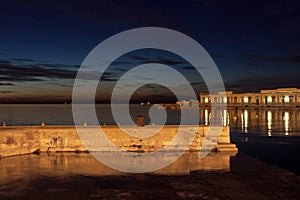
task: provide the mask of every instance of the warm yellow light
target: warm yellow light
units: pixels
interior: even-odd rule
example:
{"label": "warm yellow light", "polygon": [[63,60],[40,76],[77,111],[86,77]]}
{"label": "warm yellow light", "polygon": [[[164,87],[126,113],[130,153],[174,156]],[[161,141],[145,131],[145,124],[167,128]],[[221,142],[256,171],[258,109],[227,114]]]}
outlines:
{"label": "warm yellow light", "polygon": [[228,125],[227,120],[227,110],[224,110],[223,113],[223,126],[227,126]]}
{"label": "warm yellow light", "polygon": [[284,119],[285,129],[285,135],[288,135],[289,131],[289,112],[285,112],[284,114],[283,121]]}
{"label": "warm yellow light", "polygon": [[271,136],[272,122],[272,113],[273,112],[269,111],[267,113],[267,120],[268,132],[268,136]]}
{"label": "warm yellow light", "polygon": [[243,101],[244,99],[244,103],[248,103],[249,101],[248,97],[244,97]]}
{"label": "warm yellow light", "polygon": [[267,97],[267,102],[271,103],[272,101],[272,97],[270,96]]}
{"label": "warm yellow light", "polygon": [[285,96],[284,98],[284,102],[289,102],[290,101],[289,96]]}
{"label": "warm yellow light", "polygon": [[206,98],[204,99],[205,103],[208,103],[209,102],[208,98]]}
{"label": "warm yellow light", "polygon": [[246,109],[244,112],[244,123],[245,133],[249,132],[248,131],[247,129],[248,127],[248,112]]}
{"label": "warm yellow light", "polygon": [[205,121],[205,125],[208,125],[209,120],[208,111],[209,110],[205,109],[204,113],[205,117],[204,115]]}

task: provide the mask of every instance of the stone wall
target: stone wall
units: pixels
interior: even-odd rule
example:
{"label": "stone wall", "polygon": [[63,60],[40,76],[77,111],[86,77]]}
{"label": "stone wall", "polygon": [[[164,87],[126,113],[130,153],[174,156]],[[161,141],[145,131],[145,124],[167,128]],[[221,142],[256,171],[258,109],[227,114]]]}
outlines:
{"label": "stone wall", "polygon": [[[72,126],[47,126],[41,127],[33,126],[35,127],[23,126],[9,126],[0,128],[0,157],[2,157],[39,152],[49,152],[88,151],[78,135],[76,128]],[[165,126],[160,132],[153,136],[148,138],[143,138],[133,137],[126,134],[117,126],[107,126],[102,128],[107,137],[117,146],[126,151],[148,152],[163,148],[167,145],[172,144],[174,150],[181,148],[183,148],[181,144],[181,138],[174,142],[170,143],[173,138],[176,134],[178,130],[178,126]],[[229,127],[223,127],[222,132],[218,139],[218,144],[214,147],[220,151],[238,151],[234,144],[230,144],[230,140]],[[205,139],[211,142],[209,137],[205,137],[208,131],[209,127],[203,126],[199,126],[194,139],[191,145],[187,150],[193,151],[200,150]],[[82,127],[81,128],[89,131],[92,137],[99,129],[95,127]],[[111,151],[111,150],[106,143],[102,143],[99,150]],[[183,128],[187,131],[192,129],[187,126]],[[124,129],[133,129],[133,127],[127,127]]]}

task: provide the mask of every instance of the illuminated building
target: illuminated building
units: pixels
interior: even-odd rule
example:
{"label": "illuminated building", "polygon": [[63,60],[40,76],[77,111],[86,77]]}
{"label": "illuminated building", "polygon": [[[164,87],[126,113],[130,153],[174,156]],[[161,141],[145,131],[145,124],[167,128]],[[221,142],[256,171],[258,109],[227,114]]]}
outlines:
{"label": "illuminated building", "polygon": [[300,89],[294,88],[277,88],[279,89],[267,90],[262,90],[258,93],[238,93],[236,94],[231,91],[221,92],[216,93],[218,94],[208,94],[200,93],[200,105],[208,105],[212,103],[219,104],[226,103],[227,105],[238,106],[242,105],[247,106],[300,106]]}

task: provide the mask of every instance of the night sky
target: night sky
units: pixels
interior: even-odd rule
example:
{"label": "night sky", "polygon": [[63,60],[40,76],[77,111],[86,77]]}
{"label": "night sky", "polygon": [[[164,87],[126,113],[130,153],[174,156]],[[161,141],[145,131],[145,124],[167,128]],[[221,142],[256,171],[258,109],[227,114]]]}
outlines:
{"label": "night sky", "polygon": [[[18,102],[35,103],[46,102],[51,103],[71,101],[72,89],[77,70],[89,52],[102,41],[115,34],[129,29],[141,27],[162,27],[177,30],[191,37],[200,43],[212,57],[220,70],[226,89],[236,92],[257,92],[261,89],[268,89],[282,87],[300,87],[300,3],[296,0],[279,1],[239,0],[199,0],[181,1],[177,0],[143,1],[139,0],[61,1],[34,0],[22,1],[11,0],[0,2],[0,102],[9,103]],[[186,76],[197,93],[206,91],[206,87],[200,75],[196,74],[192,66],[180,57],[171,53],[152,49],[145,49],[128,53],[117,59],[101,79],[107,85],[104,90],[99,89],[96,96],[96,102],[105,102],[109,100],[111,89],[123,73],[135,66],[147,63],[160,63],[168,65],[176,69]],[[171,102],[176,100],[169,90],[158,85],[149,84],[138,90],[133,96],[133,101],[144,101]]]}

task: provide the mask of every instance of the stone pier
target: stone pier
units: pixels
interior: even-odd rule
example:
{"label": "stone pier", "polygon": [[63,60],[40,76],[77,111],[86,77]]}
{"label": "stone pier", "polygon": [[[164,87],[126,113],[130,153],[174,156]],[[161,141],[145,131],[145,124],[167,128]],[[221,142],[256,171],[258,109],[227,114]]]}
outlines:
{"label": "stone pier", "polygon": [[[15,126],[0,127],[0,157],[4,157],[31,153],[36,152],[83,152],[88,150],[83,143],[78,135],[76,128],[72,126]],[[117,126],[108,126],[102,127],[102,129],[111,142],[122,149],[122,150],[136,152],[151,152],[163,148],[170,143],[170,142],[175,136],[178,130],[178,126],[174,125],[168,125],[163,127],[161,131],[152,137],[144,138],[133,137],[126,134]],[[222,132],[216,141],[209,141],[215,143],[213,151],[222,151],[237,152],[237,149],[235,145],[230,143],[230,131],[229,127],[222,127]],[[202,147],[202,145],[206,139],[207,142],[210,138],[206,137],[209,127],[207,126],[199,126],[192,143],[186,150],[189,151],[199,151]],[[97,132],[99,128],[87,126],[88,127],[81,127],[87,129],[92,132]],[[178,143],[172,143],[174,150],[182,148],[179,140]],[[103,150],[110,151],[106,144],[102,144]],[[127,129],[137,128],[128,126]],[[189,125],[184,128],[190,130]]]}

